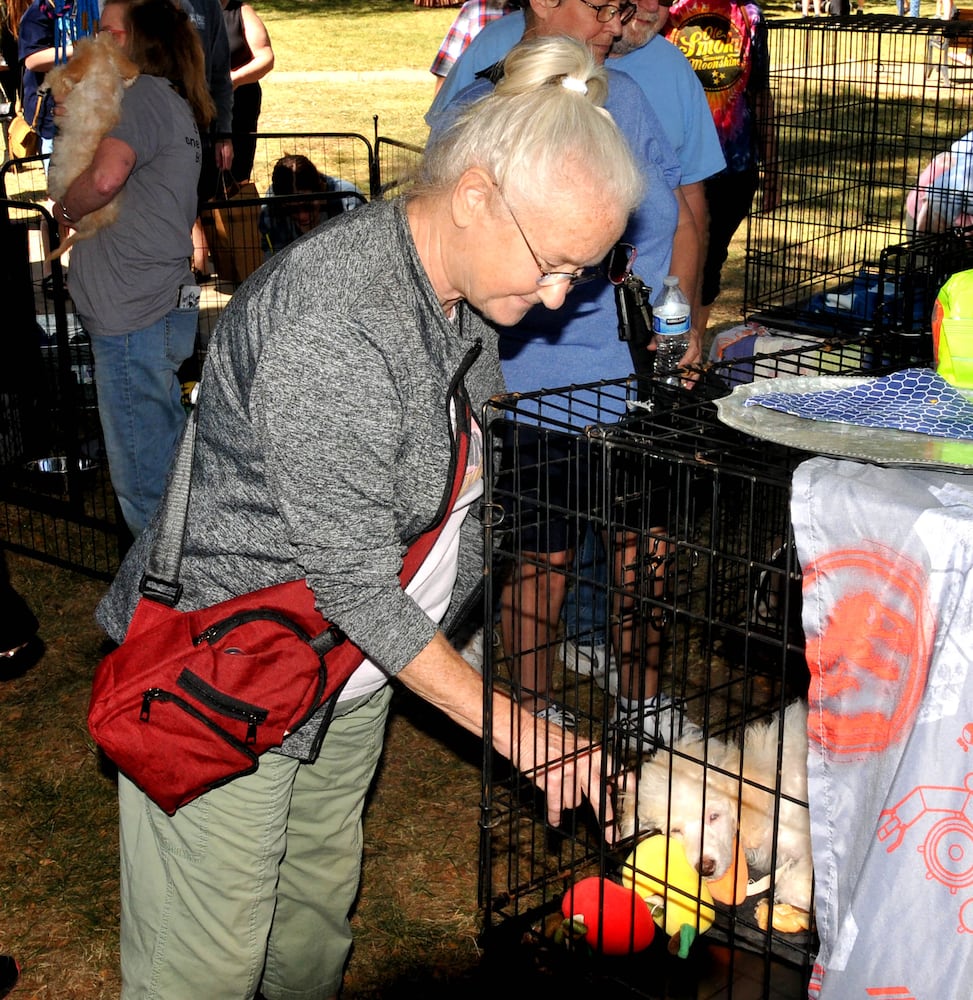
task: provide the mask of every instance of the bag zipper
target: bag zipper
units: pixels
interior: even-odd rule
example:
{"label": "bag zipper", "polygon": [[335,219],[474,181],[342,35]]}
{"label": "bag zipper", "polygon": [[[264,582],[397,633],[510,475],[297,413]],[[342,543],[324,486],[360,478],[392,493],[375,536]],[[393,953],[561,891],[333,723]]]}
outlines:
{"label": "bag zipper", "polygon": [[311,637],[305,630],[285,614],[269,608],[255,608],[242,611],[212,624],[193,638],[193,645],[198,646],[205,642],[212,645],[219,641],[236,628],[245,624],[256,621],[272,621],[287,628],[303,641],[310,645]]}
{"label": "bag zipper", "polygon": [[150,719],[150,709],[153,701],[169,702],[177,706],[191,716],[225,742],[249,759],[251,765],[247,768],[218,781],[211,783],[208,787],[216,787],[245,774],[251,773],[258,768],[258,756],[240,740],[216,724],[197,708],[176,694],[161,688],[150,688],[143,692],[143,701],[140,716],[140,721],[148,723]]}
{"label": "bag zipper", "polygon": [[[224,716],[247,723],[246,744],[256,743],[257,727],[265,722],[268,716],[268,710],[231,697],[216,689],[188,670],[184,669],[177,680],[177,685],[208,707]],[[148,722],[150,718],[151,704],[155,700],[172,701],[187,709],[192,708],[185,701],[173,693],[160,688],[152,688],[144,691],[139,721]]]}

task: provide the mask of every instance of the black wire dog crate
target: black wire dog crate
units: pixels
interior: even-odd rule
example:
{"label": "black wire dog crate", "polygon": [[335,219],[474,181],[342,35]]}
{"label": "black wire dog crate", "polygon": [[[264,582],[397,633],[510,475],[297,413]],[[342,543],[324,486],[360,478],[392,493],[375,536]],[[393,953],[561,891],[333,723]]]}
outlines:
{"label": "black wire dog crate", "polygon": [[[626,682],[625,672],[589,668],[596,644],[586,618],[600,612],[613,656],[629,649],[633,660],[658,661],[660,691],[683,704],[688,717],[710,737],[738,743],[745,727],[808,693],[801,626],[800,571],[794,551],[789,508],[791,471],[808,453],[756,440],[721,423],[714,400],[741,381],[733,364],[714,366],[692,394],[654,380],[625,379],[494,399],[487,411],[491,457],[502,465],[487,478],[487,621],[494,625],[484,665],[488,691],[507,690],[523,705],[554,708],[573,717],[577,736],[605,751],[595,777],[604,798],[597,812],[587,803],[553,827],[529,775],[488,754],[484,769],[480,886],[488,937],[508,964],[512,953],[526,968],[556,977],[558,992],[589,996],[593,983],[609,981],[614,995],[653,997],[804,996],[816,950],[813,927],[793,933],[760,927],[756,898],[715,907],[715,923],[681,957],[670,956],[661,928],[649,948],[606,954],[596,930],[583,939],[564,922],[574,886],[592,878],[623,884],[641,871],[631,852],[653,829],[617,819],[624,786],[639,800],[642,777],[653,756],[670,768],[680,754],[655,749],[630,719],[616,716],[616,701]],[[764,375],[880,373],[903,365],[881,338],[836,341],[760,358]],[[546,553],[566,545],[578,552],[588,526],[604,546],[604,570]],[[588,906],[586,925],[607,926],[610,903],[600,897]],[[697,748],[691,755],[742,788],[741,771],[711,764]],[[781,804],[780,774],[763,787],[773,813]],[[590,767],[588,752],[567,748],[563,762]],[[617,843],[602,836],[612,826],[604,799],[615,803]],[[671,906],[682,890],[673,884],[662,892]],[[534,670],[538,661],[548,665],[546,680]],[[664,720],[661,727],[669,747],[673,736]],[[574,605],[559,598],[573,592],[580,597]],[[692,872],[694,892],[702,877]]]}
{"label": "black wire dog crate", "polygon": [[864,327],[919,335],[928,332],[932,300],[948,274],[973,266],[973,254],[968,233],[917,234],[906,204],[929,188],[916,189],[927,164],[973,128],[973,67],[969,62],[973,23],[875,15],[768,21],[772,98],[760,126],[774,138],[779,204],[757,201],[749,223],[746,258],[745,311],[749,317],[779,328],[855,334]]}

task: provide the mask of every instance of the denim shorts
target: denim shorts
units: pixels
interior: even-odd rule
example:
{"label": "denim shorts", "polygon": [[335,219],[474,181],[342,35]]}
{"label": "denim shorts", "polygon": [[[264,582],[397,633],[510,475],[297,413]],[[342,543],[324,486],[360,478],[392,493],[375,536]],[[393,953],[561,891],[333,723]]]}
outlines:
{"label": "denim shorts", "polygon": [[547,431],[512,422],[503,428],[502,460],[494,497],[504,510],[504,526],[515,533],[520,550],[534,552],[559,552],[577,548],[586,524],[598,531],[646,532],[650,528],[668,523],[671,475],[669,463],[651,459],[642,451],[578,434]]}

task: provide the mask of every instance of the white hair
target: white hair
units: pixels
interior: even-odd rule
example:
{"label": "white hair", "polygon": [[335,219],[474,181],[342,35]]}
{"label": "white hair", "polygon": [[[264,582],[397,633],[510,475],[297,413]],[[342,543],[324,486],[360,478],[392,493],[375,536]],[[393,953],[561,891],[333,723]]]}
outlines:
{"label": "white hair", "polygon": [[447,130],[426,150],[418,189],[448,188],[468,169],[478,165],[489,172],[503,192],[516,203],[529,204],[540,196],[569,193],[581,176],[588,178],[627,215],[639,204],[645,187],[642,176],[625,139],[603,105],[608,93],[608,76],[584,44],[569,37],[547,36],[521,42],[505,57],[503,77],[491,93],[467,106]]}

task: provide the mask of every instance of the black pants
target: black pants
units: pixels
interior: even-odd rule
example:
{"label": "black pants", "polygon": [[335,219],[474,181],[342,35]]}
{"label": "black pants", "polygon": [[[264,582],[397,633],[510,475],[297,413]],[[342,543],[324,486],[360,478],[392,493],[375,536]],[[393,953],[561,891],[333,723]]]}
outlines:
{"label": "black pants", "polygon": [[710,218],[708,248],[703,270],[701,301],[704,306],[709,306],[715,301],[721,291],[721,273],[728,256],[729,245],[741,223],[749,215],[759,181],[759,168],[755,164],[751,169],[740,172],[725,171],[706,180],[705,185]]}

